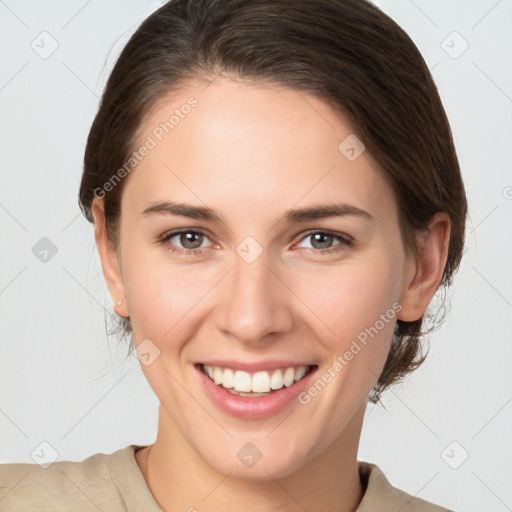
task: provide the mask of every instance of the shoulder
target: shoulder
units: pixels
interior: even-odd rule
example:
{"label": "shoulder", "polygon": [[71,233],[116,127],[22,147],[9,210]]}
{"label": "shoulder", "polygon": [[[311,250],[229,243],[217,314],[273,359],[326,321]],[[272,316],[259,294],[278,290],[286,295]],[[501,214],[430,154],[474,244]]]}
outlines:
{"label": "shoulder", "polygon": [[454,512],[450,510],[412,495],[404,491],[393,486],[386,477],[381,469],[375,464],[358,460],[358,466],[361,479],[366,486],[366,490],[362,500],[356,512],[367,512],[378,510],[381,512],[395,512],[399,510],[402,512]]}
{"label": "shoulder", "polygon": [[38,510],[39,511],[57,511],[72,510],[108,510],[114,512],[126,510],[122,505],[123,501],[118,489],[112,477],[111,460],[128,455],[133,458],[133,446],[131,445],[111,454],[97,453],[81,461],[57,461],[45,468],[35,463],[14,463],[0,464],[0,500],[2,512]]}

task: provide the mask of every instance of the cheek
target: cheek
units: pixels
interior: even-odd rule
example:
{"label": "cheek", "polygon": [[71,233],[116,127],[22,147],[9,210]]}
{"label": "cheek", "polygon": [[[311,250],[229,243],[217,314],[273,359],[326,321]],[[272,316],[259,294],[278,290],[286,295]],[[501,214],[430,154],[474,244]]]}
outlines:
{"label": "cheek", "polygon": [[171,405],[177,410],[191,406],[187,395],[180,392],[179,386],[175,386],[172,376],[181,381],[183,377],[181,364],[183,352],[189,341],[197,337],[198,321],[197,315],[201,312],[202,300],[218,279],[218,275],[206,270],[206,266],[201,270],[170,263],[165,257],[151,259],[148,254],[143,255],[132,254],[123,266],[123,271],[135,346],[148,338],[158,348],[153,350],[152,354],[159,353],[150,364],[141,366],[147,380],[160,400]]}
{"label": "cheek", "polygon": [[178,329],[182,331],[190,322],[182,321],[214,285],[216,281],[214,273],[205,267],[201,268],[170,263],[165,257],[152,258],[147,255],[132,253],[123,265],[123,274],[133,330],[136,341],[140,338],[155,338],[155,340],[170,340],[176,338],[176,333]]}
{"label": "cheek", "polygon": [[205,293],[207,288],[204,283],[198,285],[197,280],[189,279],[190,275],[169,274],[165,279],[159,279],[154,281],[148,280],[141,289],[132,291],[136,297],[132,309],[136,327],[140,327],[141,335],[154,338],[156,343],[173,343],[173,340],[181,339],[189,334],[186,329],[195,327],[186,320],[188,316]]}
{"label": "cheek", "polygon": [[390,253],[387,259],[375,253],[374,257],[362,258],[347,265],[310,275],[294,282],[303,283],[300,292],[304,301],[322,322],[318,320],[314,323],[316,339],[321,343],[325,355],[324,364],[319,373],[318,378],[301,398],[301,403],[309,406],[321,423],[327,438],[333,438],[339,434],[340,430],[370,392],[383,369],[390,347],[397,313],[400,309],[398,302],[399,279],[394,261],[396,255]]}
{"label": "cheek", "polygon": [[[374,257],[366,257],[359,260],[354,259],[345,265],[319,269],[297,275],[294,279],[292,288],[317,319],[310,325],[314,325],[319,338],[334,351],[342,350],[346,344],[377,323],[378,328],[386,333],[392,333],[395,317],[393,306],[399,296],[400,284],[398,269],[400,265],[394,255],[384,259],[382,254]],[[386,315],[385,325],[382,326],[381,315]]]}

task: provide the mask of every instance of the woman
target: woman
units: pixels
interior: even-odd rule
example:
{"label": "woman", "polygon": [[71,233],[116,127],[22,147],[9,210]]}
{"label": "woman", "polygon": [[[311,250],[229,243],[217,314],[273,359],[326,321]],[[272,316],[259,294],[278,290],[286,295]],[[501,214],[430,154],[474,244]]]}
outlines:
{"label": "woman", "polygon": [[4,464],[0,469],[1,482],[9,491],[4,510],[148,510],[230,510],[391,511],[448,510],[412,496],[392,486],[377,465],[356,460],[366,404],[420,365],[423,316],[438,287],[450,284],[461,260],[467,204],[448,121],[426,64],[410,38],[374,5],[362,0],[258,0],[175,0],[164,5],[142,24],[125,47],[112,72],[88,138],[79,201],[86,218],[92,222],[103,271],[117,313],[137,353],[143,371],[160,402],[158,434],[152,446],[131,445],[110,455],[96,454],[81,462],[58,461],[46,469],[24,464]]}

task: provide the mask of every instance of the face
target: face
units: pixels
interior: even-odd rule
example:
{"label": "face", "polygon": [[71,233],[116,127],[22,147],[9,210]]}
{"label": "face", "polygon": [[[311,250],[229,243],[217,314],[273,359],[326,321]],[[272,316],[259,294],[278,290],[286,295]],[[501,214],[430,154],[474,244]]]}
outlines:
{"label": "face", "polygon": [[[117,312],[131,318],[135,345],[144,347],[140,366],[161,403],[159,435],[179,440],[180,444],[215,470],[249,478],[281,477],[315,459],[344,436],[355,417],[364,411],[367,397],[384,366],[396,321],[411,311],[410,283],[415,275],[415,262],[406,254],[400,234],[396,201],[369,153],[353,143],[351,127],[317,98],[285,88],[233,82],[219,77],[210,85],[193,81],[168,97],[144,122],[137,149],[145,144],[149,149],[126,178],[122,197],[118,269],[109,284],[114,299],[127,297]],[[260,462],[252,466],[250,461],[261,456]]]}

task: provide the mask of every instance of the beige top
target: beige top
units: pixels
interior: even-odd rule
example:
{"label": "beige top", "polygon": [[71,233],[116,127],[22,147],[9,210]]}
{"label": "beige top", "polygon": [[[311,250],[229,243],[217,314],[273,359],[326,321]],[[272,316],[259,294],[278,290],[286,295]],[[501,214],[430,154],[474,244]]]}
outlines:
{"label": "beige top", "polygon": [[[14,463],[0,464],[0,511],[5,512],[26,512],[30,511],[49,512],[71,511],[76,512],[163,512],[154,498],[134,457],[134,452],[144,446],[138,445],[129,445],[110,454],[98,453],[79,462],[73,461],[56,461],[45,469],[34,463]],[[368,462],[358,461],[361,480],[366,489],[364,496],[356,512],[454,512],[413,496],[392,486],[378,466]]]}

